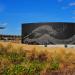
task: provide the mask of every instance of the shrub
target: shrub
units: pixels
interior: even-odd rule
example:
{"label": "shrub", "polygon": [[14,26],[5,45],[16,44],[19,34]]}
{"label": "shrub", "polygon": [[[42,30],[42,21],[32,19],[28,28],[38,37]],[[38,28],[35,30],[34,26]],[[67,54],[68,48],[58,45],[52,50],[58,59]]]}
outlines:
{"label": "shrub", "polygon": [[13,52],[8,55],[9,59],[9,61],[10,59],[12,63],[15,64],[21,64],[19,63],[23,62],[24,58],[22,57],[23,56],[14,52]]}
{"label": "shrub", "polygon": [[37,57],[37,52],[34,48],[32,51],[27,52],[26,56],[28,60],[29,59],[31,61],[32,61],[36,60],[38,56]]}
{"label": "shrub", "polygon": [[23,75],[24,70],[25,68],[23,66],[19,65],[13,65],[13,67],[6,67],[4,70],[3,75]]}
{"label": "shrub", "polygon": [[6,50],[3,44],[0,43],[0,55],[6,54]]}
{"label": "shrub", "polygon": [[41,62],[47,61],[48,60],[48,56],[49,52],[48,54],[47,50],[40,50],[40,52],[38,54],[38,60]]}
{"label": "shrub", "polygon": [[26,68],[25,73],[28,75],[40,75],[40,73],[45,67],[43,66],[45,66],[42,62],[41,64],[39,60],[35,60],[31,62],[29,66],[29,67]]}
{"label": "shrub", "polygon": [[57,60],[53,60],[50,65],[52,71],[53,70],[58,70],[59,68],[59,62]]}
{"label": "shrub", "polygon": [[59,69],[60,61],[59,57],[56,55],[55,54],[49,62],[49,65],[47,69],[47,71],[56,70],[58,70]]}
{"label": "shrub", "polygon": [[11,63],[8,59],[9,58],[1,57],[0,58],[0,74],[2,75],[3,72],[6,67],[10,65],[8,64],[12,64]]}

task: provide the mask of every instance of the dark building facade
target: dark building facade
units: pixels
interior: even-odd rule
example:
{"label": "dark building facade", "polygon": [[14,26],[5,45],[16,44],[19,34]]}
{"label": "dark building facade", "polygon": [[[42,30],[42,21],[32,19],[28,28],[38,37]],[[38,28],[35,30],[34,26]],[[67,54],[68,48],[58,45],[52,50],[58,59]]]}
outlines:
{"label": "dark building facade", "polygon": [[50,44],[75,44],[75,23],[58,22],[54,23],[56,22],[51,22],[49,23],[30,23],[22,24],[22,43],[29,44],[37,44],[41,45]]}

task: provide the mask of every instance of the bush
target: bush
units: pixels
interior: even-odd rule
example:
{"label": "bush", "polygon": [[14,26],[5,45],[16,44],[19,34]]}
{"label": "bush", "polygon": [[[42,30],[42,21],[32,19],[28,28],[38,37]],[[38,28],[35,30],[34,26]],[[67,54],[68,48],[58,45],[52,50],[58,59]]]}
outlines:
{"label": "bush", "polygon": [[6,54],[7,52],[3,44],[0,43],[0,55]]}
{"label": "bush", "polygon": [[39,61],[44,62],[42,61],[47,61],[48,57],[47,59],[47,54],[45,52],[41,52],[38,56]]}
{"label": "bush", "polygon": [[13,52],[8,55],[9,59],[9,61],[10,59],[12,63],[15,64],[21,64],[19,63],[23,62],[24,58],[22,57],[23,56],[14,52]]}
{"label": "bush", "polygon": [[26,67],[25,73],[28,75],[40,75],[40,73],[45,67],[44,63],[42,63],[38,60],[34,60],[34,62],[33,60],[27,68]]}
{"label": "bush", "polygon": [[10,68],[6,67],[4,70],[3,75],[22,75],[24,71],[25,68],[23,66],[19,65],[13,65],[13,67],[8,67]]}

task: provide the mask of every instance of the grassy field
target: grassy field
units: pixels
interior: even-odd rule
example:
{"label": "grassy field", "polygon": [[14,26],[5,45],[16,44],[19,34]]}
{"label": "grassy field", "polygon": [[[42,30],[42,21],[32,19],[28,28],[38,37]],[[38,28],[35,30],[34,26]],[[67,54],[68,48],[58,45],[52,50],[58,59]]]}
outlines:
{"label": "grassy field", "polygon": [[[75,49],[69,48],[52,48],[42,47],[35,45],[28,45],[20,44],[12,43],[8,43],[0,42],[0,75],[71,75],[75,75],[74,71],[75,67]],[[59,73],[57,72],[66,72],[66,74],[65,73],[57,74],[55,73]],[[73,71],[71,72],[69,71]],[[68,73],[70,72],[70,74]],[[53,74],[54,72],[55,74]]]}

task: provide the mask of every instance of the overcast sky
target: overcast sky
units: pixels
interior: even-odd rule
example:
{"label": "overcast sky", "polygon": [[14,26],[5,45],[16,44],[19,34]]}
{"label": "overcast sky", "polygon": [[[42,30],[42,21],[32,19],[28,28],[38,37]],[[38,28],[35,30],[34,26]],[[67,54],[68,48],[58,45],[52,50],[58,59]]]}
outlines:
{"label": "overcast sky", "polygon": [[5,34],[13,34],[20,35],[21,33],[21,24],[24,23],[40,22],[75,22],[75,0],[0,0],[0,24],[1,26],[5,26],[6,28],[4,30],[0,30],[0,33]]}

